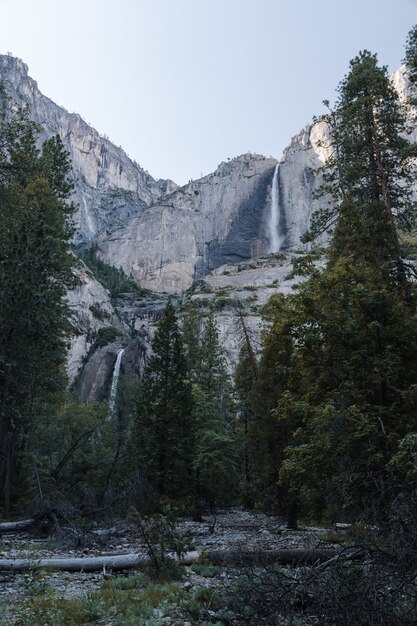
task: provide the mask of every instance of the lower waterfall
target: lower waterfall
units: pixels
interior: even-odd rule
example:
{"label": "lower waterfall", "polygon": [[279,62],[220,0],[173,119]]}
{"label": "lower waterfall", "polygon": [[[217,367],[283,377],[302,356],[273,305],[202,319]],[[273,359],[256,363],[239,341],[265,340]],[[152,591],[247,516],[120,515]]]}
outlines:
{"label": "lower waterfall", "polygon": [[111,419],[114,415],[116,404],[117,388],[120,371],[122,357],[124,352],[124,348],[118,352],[114,368],[112,381],[110,394],[109,405],[109,419]]}

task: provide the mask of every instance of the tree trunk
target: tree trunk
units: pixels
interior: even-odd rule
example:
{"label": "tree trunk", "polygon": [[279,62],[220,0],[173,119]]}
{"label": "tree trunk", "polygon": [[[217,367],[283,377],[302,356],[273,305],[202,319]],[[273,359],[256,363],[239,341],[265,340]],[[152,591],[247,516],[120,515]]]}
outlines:
{"label": "tree trunk", "polygon": [[[365,555],[363,551],[353,550],[349,553],[338,548],[328,549],[283,549],[264,551],[234,550],[217,550],[204,553],[204,559],[215,564],[230,565],[264,565],[274,563],[279,563],[283,565],[311,565],[325,562],[342,554],[344,558],[354,560],[363,559]],[[123,555],[90,557],[30,559],[0,559],[0,571],[24,571],[40,569],[48,569],[57,571],[82,572],[100,571],[107,568],[115,570],[135,569],[149,565],[151,561],[149,557],[131,553]],[[178,562],[182,565],[190,565],[198,561],[202,553],[195,551],[185,554]]]}
{"label": "tree trunk", "polygon": [[291,530],[297,530],[298,528],[297,518],[298,510],[297,504],[293,501],[290,501],[288,508],[287,524],[287,528]]}
{"label": "tree trunk", "polygon": [[26,519],[28,520],[23,520],[12,522],[6,522],[0,523],[0,533],[5,532],[9,532],[25,530],[29,528],[35,524],[35,519]]}

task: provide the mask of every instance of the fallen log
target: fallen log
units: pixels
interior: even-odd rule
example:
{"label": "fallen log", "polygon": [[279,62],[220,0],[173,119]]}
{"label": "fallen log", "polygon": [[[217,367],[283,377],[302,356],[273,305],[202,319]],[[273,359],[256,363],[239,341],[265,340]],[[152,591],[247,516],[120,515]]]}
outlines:
{"label": "fallen log", "polygon": [[[297,549],[281,549],[268,551],[216,550],[202,553],[197,551],[187,552],[181,559],[177,559],[180,565],[190,565],[196,562],[201,558],[214,564],[229,565],[264,565],[274,563],[285,565],[308,565],[322,563],[337,556],[343,552],[339,549],[317,549],[313,550]],[[18,572],[31,570],[44,569],[73,572],[85,572],[100,571],[108,569],[116,571],[128,569],[143,568],[150,564],[150,559],[146,556],[131,553],[123,555],[88,557],[50,558],[34,559],[0,559],[0,571],[13,571]]]}
{"label": "fallen log", "polygon": [[49,558],[44,558],[36,560],[32,559],[0,559],[0,571],[10,571],[19,572],[31,570],[46,569],[57,571],[80,572],[87,572],[100,571],[104,569],[121,570],[143,567],[149,563],[148,557],[140,557],[136,554],[127,554],[123,555],[90,557]]}
{"label": "fallen log", "polygon": [[341,548],[324,548],[322,549],[287,549],[265,550],[214,550],[203,554],[204,558],[214,564],[245,565],[264,565],[274,563],[278,563],[282,565],[314,564],[321,563],[337,556],[342,553]]}
{"label": "fallen log", "polygon": [[27,519],[23,520],[11,522],[4,522],[0,523],[0,533],[5,532],[26,530],[35,524],[35,519]]}

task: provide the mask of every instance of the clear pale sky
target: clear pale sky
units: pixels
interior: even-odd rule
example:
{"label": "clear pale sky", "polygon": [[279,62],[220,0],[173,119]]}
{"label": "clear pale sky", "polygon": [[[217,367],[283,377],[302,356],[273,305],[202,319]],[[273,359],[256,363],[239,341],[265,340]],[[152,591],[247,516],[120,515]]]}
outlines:
{"label": "clear pale sky", "polygon": [[348,61],[364,48],[378,53],[379,60],[392,71],[400,65],[407,33],[417,21],[417,0],[70,0],[0,0],[0,53],[10,52],[24,60],[43,93],[69,110],[78,112],[93,126],[123,148],[156,178],[171,178],[181,184],[213,171],[221,161],[248,151],[279,157],[292,136],[322,110],[322,99],[334,99],[335,88],[348,69]]}

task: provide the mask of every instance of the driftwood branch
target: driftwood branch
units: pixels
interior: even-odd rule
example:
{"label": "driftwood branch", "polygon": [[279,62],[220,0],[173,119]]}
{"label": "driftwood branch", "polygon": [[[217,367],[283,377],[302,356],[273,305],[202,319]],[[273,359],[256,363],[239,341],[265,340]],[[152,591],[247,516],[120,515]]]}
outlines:
{"label": "driftwood branch", "polygon": [[[280,549],[267,551],[223,550],[218,550],[207,552],[203,554],[197,551],[187,552],[178,562],[183,565],[191,565],[203,556],[205,560],[215,564],[255,564],[264,565],[268,563],[279,563],[283,565],[312,564],[322,563],[343,553],[340,549],[317,549],[313,550],[295,549]],[[131,553],[123,555],[88,557],[31,559],[0,559],[0,571],[23,571],[41,569],[47,569],[74,572],[85,572],[100,571],[104,569],[120,570],[140,568],[149,565],[151,561],[149,557]],[[352,559],[363,558],[357,553],[352,553]],[[347,558],[346,551],[343,558]]]}

